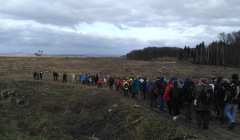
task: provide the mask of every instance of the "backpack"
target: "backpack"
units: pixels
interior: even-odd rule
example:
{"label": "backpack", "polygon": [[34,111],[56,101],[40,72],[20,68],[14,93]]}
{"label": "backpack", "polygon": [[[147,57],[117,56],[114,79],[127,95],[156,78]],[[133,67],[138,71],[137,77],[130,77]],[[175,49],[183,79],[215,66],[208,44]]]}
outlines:
{"label": "backpack", "polygon": [[128,83],[125,83],[124,85],[124,89],[126,89],[127,91],[128,87]]}
{"label": "backpack", "polygon": [[211,86],[204,86],[204,89],[201,94],[201,99],[203,104],[205,104],[209,105],[213,103],[214,101],[214,94],[213,90]]}
{"label": "backpack", "polygon": [[225,91],[225,99],[223,99],[227,102],[232,102],[230,103],[237,101],[237,97],[239,93],[239,86],[235,85],[232,81],[231,83],[229,83]]}
{"label": "backpack", "polygon": [[134,87],[136,83],[136,80],[135,80],[131,82],[131,86]]}
{"label": "backpack", "polygon": [[141,88],[142,90],[146,90],[146,85],[147,83],[145,81],[141,83]]}
{"label": "backpack", "polygon": [[170,100],[172,101],[176,101],[180,100],[180,88],[176,88],[172,87],[170,89],[169,96],[171,94]]}
{"label": "backpack", "polygon": [[184,99],[185,101],[189,101],[193,100],[195,96],[196,88],[190,85],[185,87],[184,95]]}
{"label": "backpack", "polygon": [[159,83],[158,87],[158,91],[159,95],[164,95],[165,89],[166,89],[166,85],[163,83]]}

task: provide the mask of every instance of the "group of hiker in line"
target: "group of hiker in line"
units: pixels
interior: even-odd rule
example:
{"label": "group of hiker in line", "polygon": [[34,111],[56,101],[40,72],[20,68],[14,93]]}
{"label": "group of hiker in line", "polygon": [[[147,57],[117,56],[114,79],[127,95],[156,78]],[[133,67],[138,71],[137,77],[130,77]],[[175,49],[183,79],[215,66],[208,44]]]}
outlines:
{"label": "group of hiker in line", "polygon": [[[77,83],[79,82],[85,85],[85,84],[89,86],[93,86],[97,84],[98,86],[98,88],[102,88],[102,78],[101,78],[99,73],[95,75],[95,74],[90,75],[86,74],[81,75],[83,74],[79,73],[81,74],[77,75],[73,73],[72,76],[72,83]],[[104,77],[104,81],[106,82],[106,80]]]}
{"label": "group of hiker in line", "polygon": [[[136,98],[139,103],[143,99],[150,99],[150,105],[155,108],[158,104],[160,108],[160,112],[164,112],[164,102],[166,102],[168,110],[169,116],[170,114],[175,122],[178,118],[182,108],[184,110],[185,118],[185,122],[192,123],[192,111],[195,110],[197,122],[197,127],[207,130],[209,126],[209,122],[213,117],[213,111],[217,114],[216,118],[222,123],[229,122],[228,129],[232,129],[238,124],[235,120],[235,112],[237,108],[240,109],[240,102],[239,89],[240,83],[238,79],[238,74],[233,74],[231,81],[226,78],[220,77],[212,77],[212,80],[209,81],[203,77],[195,82],[191,78],[191,76],[187,76],[184,81],[178,81],[176,75],[169,80],[164,79],[163,77],[159,77],[154,81],[141,77],[121,78],[114,77],[108,75],[107,78],[101,78],[99,73],[90,75],[81,73],[78,75],[72,73],[72,83],[81,83],[90,86],[98,85],[98,88],[102,88],[102,82],[107,83],[111,90],[115,90],[116,92],[120,92],[124,95],[132,98]],[[67,75],[65,72],[63,75],[63,83],[67,83]],[[58,74],[57,72],[53,72],[54,80],[57,80]],[[35,74],[34,77],[35,80]]]}
{"label": "group of hiker in line", "polygon": [[[119,86],[121,86],[125,96],[131,95],[134,99],[136,94],[137,99],[140,103],[141,98],[146,99],[146,97],[150,98],[151,102],[150,103],[151,106],[156,107],[157,102],[160,107],[160,112],[164,112],[164,102],[166,102],[168,110],[169,116],[170,114],[175,122],[178,119],[181,109],[184,109],[185,115],[185,121],[191,124],[192,120],[192,110],[195,110],[198,128],[202,127],[203,129],[207,130],[209,126],[209,120],[213,119],[212,111],[216,112],[217,114],[216,118],[223,124],[228,120],[229,124],[228,128],[232,129],[238,124],[235,120],[235,113],[238,104],[240,104],[239,87],[240,83],[238,79],[238,74],[232,74],[232,79],[230,82],[227,78],[219,77],[212,77],[212,81],[202,78],[196,81],[196,84],[191,78],[191,76],[187,76],[184,81],[178,81],[176,76],[173,77],[168,81],[162,77],[157,77],[156,81],[151,81],[141,77],[135,78],[124,79],[121,84],[119,80]],[[113,84],[116,80],[111,77],[113,80],[110,79],[110,89]],[[237,108],[240,109],[240,106]]]}
{"label": "group of hiker in line", "polygon": [[169,116],[170,114],[175,122],[178,119],[181,109],[183,109],[185,114],[185,121],[191,124],[193,115],[192,111],[195,110],[196,117],[197,121],[197,127],[206,130],[209,128],[209,122],[213,117],[213,112],[217,114],[216,118],[223,124],[225,123],[229,123],[228,129],[232,129],[238,124],[235,120],[235,113],[238,105],[239,110],[240,108],[240,102],[239,89],[240,83],[238,79],[238,74],[233,74],[231,81],[226,78],[220,77],[214,77],[209,81],[203,77],[195,82],[191,79],[191,76],[187,76],[184,81],[178,81],[176,76],[173,77],[168,81],[162,77],[157,77],[156,81],[147,80],[140,76],[137,78],[123,78],[109,77],[107,82],[111,90],[116,89],[114,90],[118,92],[122,92],[124,96],[135,98],[140,102],[142,98],[145,99],[150,98],[150,105],[154,107],[159,104],[160,108],[160,112],[164,112],[164,102],[166,102],[168,110]]}
{"label": "group of hiker in line", "polygon": [[34,80],[42,80],[43,73],[40,69],[40,71],[36,71],[34,70],[33,74]]}

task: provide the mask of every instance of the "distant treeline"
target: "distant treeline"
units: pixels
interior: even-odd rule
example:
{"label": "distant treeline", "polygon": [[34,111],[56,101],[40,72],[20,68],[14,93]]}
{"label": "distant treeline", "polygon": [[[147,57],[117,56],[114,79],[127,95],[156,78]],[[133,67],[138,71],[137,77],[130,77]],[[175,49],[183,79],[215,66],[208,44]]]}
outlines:
{"label": "distant treeline", "polygon": [[132,60],[144,60],[149,61],[157,58],[166,57],[175,57],[177,58],[179,54],[180,48],[172,47],[147,47],[149,48],[145,48],[142,50],[134,50],[127,54],[126,53],[126,58]]}
{"label": "distant treeline", "polygon": [[225,32],[219,33],[219,39],[218,41],[214,41],[207,46],[203,42],[199,44],[194,48],[190,48],[185,46],[184,49],[180,48],[172,47],[151,47],[145,48],[142,50],[134,50],[127,54],[126,53],[126,58],[132,60],[144,60],[148,61],[163,57],[174,57],[180,60],[184,61],[188,61],[199,64],[215,65],[232,66],[240,66],[240,31],[236,32],[234,32],[226,34]]}

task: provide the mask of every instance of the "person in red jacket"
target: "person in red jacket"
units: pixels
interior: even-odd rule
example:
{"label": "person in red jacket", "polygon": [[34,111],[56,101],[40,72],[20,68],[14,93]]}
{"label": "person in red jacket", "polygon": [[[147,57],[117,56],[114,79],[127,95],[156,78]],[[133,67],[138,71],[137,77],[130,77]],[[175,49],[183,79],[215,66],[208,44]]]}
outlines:
{"label": "person in red jacket", "polygon": [[176,77],[175,77],[171,78],[171,79],[167,85],[167,86],[164,93],[163,100],[165,100],[167,103],[168,108],[169,112],[169,115],[172,115],[172,107],[169,96],[170,88],[173,87],[174,84],[172,84],[176,81],[177,81]]}
{"label": "person in red jacket", "polygon": [[114,79],[114,88],[116,92],[116,88],[117,84],[116,86],[117,82],[117,78],[115,76]]}
{"label": "person in red jacket", "polygon": [[39,80],[40,74],[37,70],[37,80]]}
{"label": "person in red jacket", "polygon": [[120,79],[118,84],[120,89],[121,90],[119,90],[121,94],[122,91],[122,86],[123,88],[122,84],[123,80],[122,78],[118,78]]}
{"label": "person in red jacket", "polygon": [[98,88],[102,88],[102,80],[99,76],[98,83]]}

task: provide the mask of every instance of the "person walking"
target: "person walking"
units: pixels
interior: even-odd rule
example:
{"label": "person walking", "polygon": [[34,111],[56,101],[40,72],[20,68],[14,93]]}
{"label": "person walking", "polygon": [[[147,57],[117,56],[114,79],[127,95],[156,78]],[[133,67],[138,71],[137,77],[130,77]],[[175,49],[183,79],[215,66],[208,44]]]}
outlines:
{"label": "person walking", "polygon": [[76,79],[74,72],[72,75],[72,82],[73,84],[77,82],[74,80],[76,80],[75,77]]}
{"label": "person walking", "polygon": [[146,91],[147,93],[146,89],[147,91],[146,85],[147,87],[147,83],[146,78],[143,78],[143,82],[141,84],[141,92],[143,96],[143,99],[146,99]]}
{"label": "person walking", "polygon": [[84,73],[81,79],[83,85],[84,83],[85,85],[86,79],[86,77]]}
{"label": "person walking", "polygon": [[112,75],[109,79],[109,82],[110,90],[113,90],[114,79]]}
{"label": "person walking", "polygon": [[163,112],[164,110],[164,103],[163,98],[164,94],[167,84],[165,82],[163,77],[159,78],[160,77],[157,77],[156,86],[157,84],[158,92],[158,97],[157,97],[160,108],[160,112]]}
{"label": "person walking", "polygon": [[224,113],[227,117],[230,123],[229,128],[230,129],[232,129],[239,123],[235,122],[235,112],[240,99],[239,100],[238,94],[239,96],[239,87],[238,74],[233,74],[232,76],[232,80],[229,84],[225,93],[225,97],[224,101],[226,102],[225,106]]}
{"label": "person walking", "polygon": [[40,74],[38,70],[37,72],[37,80],[39,80],[40,76]]}
{"label": "person walking", "polygon": [[177,81],[175,79],[171,78],[171,79],[167,85],[167,86],[164,93],[163,100],[167,102],[168,112],[169,110],[169,115],[172,115],[172,107],[169,96],[170,88],[173,87],[173,82]]}
{"label": "person walking", "polygon": [[40,69],[40,80],[42,80],[43,73]]}
{"label": "person walking", "polygon": [[214,107],[214,93],[211,85],[209,85],[207,80],[202,78],[201,80],[200,78],[199,85],[197,87],[196,95],[194,101],[194,106],[196,111],[197,123],[198,128],[200,128],[203,124],[203,129],[208,130],[209,126],[210,111],[213,111]]}
{"label": "person walking", "polygon": [[34,70],[33,74],[34,80],[36,80],[37,74],[38,73]]}
{"label": "person walking", "polygon": [[151,97],[150,98],[151,101],[150,106],[156,107],[157,99],[159,92],[158,94],[158,89],[156,83],[154,83],[151,87],[149,93]]}
{"label": "person walking", "polygon": [[128,93],[129,89],[129,84],[127,80],[125,82],[123,79],[124,83],[124,96],[128,96],[129,97]]}
{"label": "person walking", "polygon": [[195,88],[194,83],[190,78],[186,78],[184,82],[184,84],[181,91],[181,98],[183,102],[183,106],[185,114],[186,119],[185,120],[186,122],[191,123],[192,121],[192,105],[193,101],[196,91],[196,86]]}
{"label": "person walking", "polygon": [[140,90],[140,86],[141,84],[139,80],[142,78],[140,77],[137,79],[136,77],[134,81],[133,79],[132,85],[132,89],[134,89],[134,94],[138,95],[137,96],[138,103],[139,101],[140,103],[141,95]]}
{"label": "person walking", "polygon": [[63,75],[63,83],[67,83],[67,74],[65,72]]}
{"label": "person walking", "polygon": [[148,80],[146,87],[146,92],[148,100],[149,98],[150,100],[151,96],[150,92],[152,84],[151,80]]}
{"label": "person walking", "polygon": [[98,82],[98,88],[102,88],[102,81],[101,77],[99,77]]}
{"label": "person walking", "polygon": [[173,85],[173,87],[171,87],[169,93],[169,97],[172,108],[173,114],[172,113],[173,117],[173,120],[176,121],[178,119],[179,111],[180,108],[179,108],[181,105],[181,89],[182,88],[178,87],[178,83],[176,80]]}

